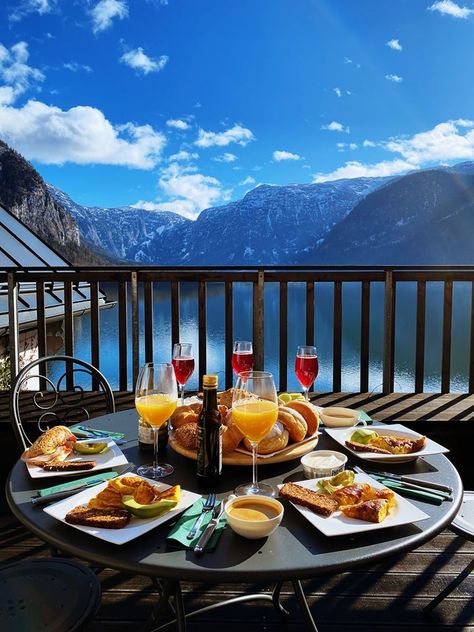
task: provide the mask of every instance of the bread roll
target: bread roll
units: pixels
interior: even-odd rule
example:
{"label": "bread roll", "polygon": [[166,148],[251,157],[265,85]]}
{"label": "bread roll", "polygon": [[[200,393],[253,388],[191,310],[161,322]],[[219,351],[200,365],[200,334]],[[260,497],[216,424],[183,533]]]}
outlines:
{"label": "bread roll", "polygon": [[[269,433],[259,442],[257,452],[259,454],[270,454],[279,451],[287,446],[289,439],[289,432],[284,428],[283,424],[277,421],[273,426]],[[252,450],[250,441],[245,437],[244,442],[244,447],[250,451]]]}
{"label": "bread roll", "polygon": [[319,426],[319,414],[317,409],[312,403],[301,400],[294,400],[289,402],[284,406],[301,414],[305,420],[307,424],[307,435],[310,436],[314,435],[317,431]]}
{"label": "bread roll", "polygon": [[171,425],[175,430],[186,424],[191,423],[197,423],[198,418],[198,414],[189,406],[181,406],[176,409],[171,417]]}
{"label": "bread roll", "polygon": [[278,407],[278,419],[288,431],[290,439],[294,442],[299,442],[303,440],[307,433],[307,423],[300,413],[295,410],[285,407]]}
{"label": "bread roll", "polygon": [[191,450],[196,450],[197,448],[198,437],[197,430],[197,424],[192,422],[191,423],[187,423],[174,430],[174,436],[177,441],[185,448]]}
{"label": "bread roll", "polygon": [[232,412],[230,409],[227,414],[223,419],[223,424],[222,447],[223,455],[233,451],[239,444],[242,440],[244,436],[243,434],[236,425],[233,421],[232,416]]}

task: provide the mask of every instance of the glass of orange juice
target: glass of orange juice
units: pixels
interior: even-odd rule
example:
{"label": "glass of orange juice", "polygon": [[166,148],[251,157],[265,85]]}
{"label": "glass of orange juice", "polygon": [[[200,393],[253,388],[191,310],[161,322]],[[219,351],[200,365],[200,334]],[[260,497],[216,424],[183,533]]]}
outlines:
{"label": "glass of orange juice", "polygon": [[151,362],[145,364],[141,369],[137,381],[135,391],[135,405],[140,417],[144,420],[153,428],[154,436],[154,455],[153,464],[137,467],[137,474],[155,479],[164,477],[172,473],[174,468],[171,464],[158,462],[158,430],[169,418],[177,407],[178,394],[175,373],[171,363],[159,363]]}
{"label": "glass of orange juice", "polygon": [[273,377],[271,373],[260,371],[246,371],[239,375],[233,395],[232,412],[233,421],[252,445],[252,466],[253,472],[252,483],[241,485],[234,491],[239,495],[255,495],[274,496],[277,492],[272,486],[257,482],[257,458],[258,444],[269,432],[277,420],[278,414],[278,403],[276,390]]}

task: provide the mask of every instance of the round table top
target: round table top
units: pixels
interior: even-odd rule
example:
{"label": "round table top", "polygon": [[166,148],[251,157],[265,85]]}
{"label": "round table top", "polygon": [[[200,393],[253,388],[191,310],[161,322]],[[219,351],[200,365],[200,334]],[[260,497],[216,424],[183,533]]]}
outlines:
{"label": "round table top", "polygon": [[[379,469],[404,474],[420,474],[422,478],[453,486],[453,500],[439,506],[409,499],[429,515],[428,519],[412,524],[386,528],[348,536],[327,537],[310,524],[298,511],[284,499],[285,513],[281,524],[273,534],[266,539],[248,540],[235,534],[228,526],[224,531],[214,552],[196,556],[193,551],[170,549],[166,542],[171,523],[166,523],[126,544],[120,545],[110,544],[55,520],[39,508],[32,507],[30,500],[37,490],[56,483],[58,479],[31,479],[23,462],[17,462],[7,479],[7,498],[13,513],[27,528],[54,547],[97,565],[145,575],[210,582],[225,581],[289,580],[312,577],[321,573],[342,571],[356,565],[374,562],[384,557],[414,549],[433,537],[452,522],[462,502],[462,484],[456,469],[444,455],[436,455],[397,465],[380,464]],[[122,432],[131,440],[121,447],[129,461],[136,464],[150,462],[150,453],[139,451],[137,443],[137,414],[134,409],[94,419],[94,426]],[[200,492],[196,482],[195,462],[174,452],[168,446],[166,460],[174,465],[175,473],[163,480],[170,484],[180,484],[185,489]],[[297,460],[284,463],[258,466],[259,480],[275,484],[304,479],[301,463]],[[224,466],[221,484],[216,490],[220,498],[226,497],[237,485],[251,479],[251,467]],[[323,432],[317,448],[341,448]],[[351,464],[364,466],[362,459],[353,459]],[[371,461],[370,470],[378,469]]]}

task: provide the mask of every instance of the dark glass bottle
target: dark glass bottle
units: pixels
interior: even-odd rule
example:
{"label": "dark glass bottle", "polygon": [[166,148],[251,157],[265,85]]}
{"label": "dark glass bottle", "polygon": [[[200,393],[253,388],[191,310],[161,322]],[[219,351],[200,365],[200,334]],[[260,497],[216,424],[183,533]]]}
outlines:
{"label": "dark glass bottle", "polygon": [[[154,442],[153,429],[146,421],[139,417],[138,424],[138,442],[140,450],[149,451],[153,451],[154,447]],[[160,426],[158,433],[158,448],[160,449],[166,447],[168,440],[168,422]]]}
{"label": "dark glass bottle", "polygon": [[218,377],[215,375],[203,375],[203,405],[197,423],[198,438],[197,461],[197,475],[198,483],[204,486],[212,486],[217,484],[220,480],[222,472],[222,421],[217,402],[217,391]]}

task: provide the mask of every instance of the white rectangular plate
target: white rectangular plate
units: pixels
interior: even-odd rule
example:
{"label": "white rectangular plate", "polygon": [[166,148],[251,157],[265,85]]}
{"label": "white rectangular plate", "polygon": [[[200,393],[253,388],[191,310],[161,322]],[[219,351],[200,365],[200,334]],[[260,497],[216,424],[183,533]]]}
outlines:
{"label": "white rectangular plate", "polygon": [[26,464],[29,473],[32,478],[39,478],[85,475],[127,464],[127,459],[121,450],[112,439],[99,438],[97,439],[89,439],[84,442],[88,443],[99,442],[107,442],[108,450],[100,454],[84,455],[71,452],[66,461],[96,461],[96,466],[89,470],[71,470],[54,472],[44,471],[41,467],[32,465]]}
{"label": "white rectangular plate", "polygon": [[[349,428],[325,428],[326,433],[357,457],[371,461],[380,462],[404,462],[415,459],[420,456],[425,456],[450,452],[449,449],[444,447],[436,442],[427,437],[424,447],[419,451],[408,454],[381,454],[369,452],[361,452],[355,451],[348,447],[345,443],[358,428],[351,427]],[[380,435],[399,435],[403,437],[414,438],[420,438],[420,434],[400,424],[392,424],[388,425],[374,425],[370,426],[370,430],[374,430]]]}
{"label": "white rectangular plate", "polygon": [[[65,520],[66,514],[75,507],[86,504],[91,499],[108,486],[108,481],[101,484],[85,490],[75,495],[44,508],[45,512],[61,522],[69,526],[111,543],[120,545],[130,541],[139,536],[151,530],[174,517],[189,507],[202,496],[182,489],[179,503],[174,509],[156,518],[142,519],[132,516],[128,525],[120,529],[109,529],[67,524]],[[144,479],[163,490],[167,489],[171,486],[148,479]],[[122,476],[136,476],[129,473]]]}
{"label": "white rectangular plate", "polygon": [[[316,514],[308,508],[292,503],[295,508],[314,526],[327,536],[347,535],[408,524],[426,519],[430,516],[404,498],[395,493],[397,505],[391,509],[386,519],[380,523],[367,522],[347,517],[340,511],[334,512],[331,516],[327,517]],[[374,487],[383,488],[382,484],[365,474],[355,474],[355,483],[368,483]],[[295,483],[301,486],[318,492],[317,479],[304,480]]]}

